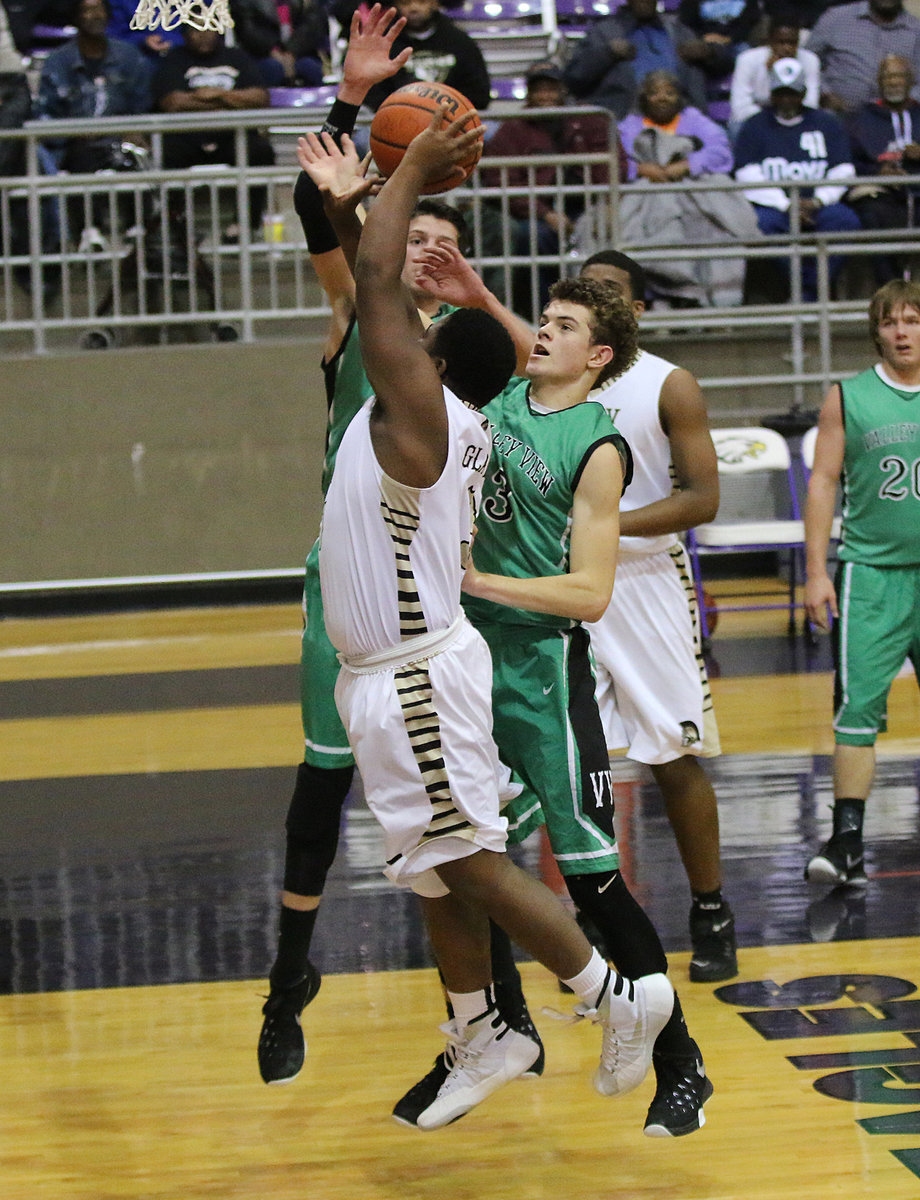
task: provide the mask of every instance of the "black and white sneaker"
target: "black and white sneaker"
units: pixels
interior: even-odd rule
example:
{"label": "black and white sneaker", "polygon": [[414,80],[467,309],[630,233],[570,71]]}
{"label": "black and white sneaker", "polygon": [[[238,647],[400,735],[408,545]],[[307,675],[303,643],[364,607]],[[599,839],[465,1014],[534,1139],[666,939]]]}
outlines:
{"label": "black and white sneaker", "polygon": [[496,1003],[502,1017],[512,1029],[530,1039],[538,1045],[539,1053],[533,1065],[524,1073],[526,1078],[542,1076],[545,1065],[545,1053],[542,1041],[530,1014],[519,980],[510,986],[496,981],[493,986]]}
{"label": "black and white sneaker", "polygon": [[644,1128],[645,1136],[659,1138],[684,1136],[700,1129],[706,1123],[703,1107],[713,1093],[713,1085],[707,1075],[699,1049],[694,1041],[694,1052],[690,1055],[672,1056],[654,1052],[653,1061],[657,1083],[656,1092],[648,1111]]}
{"label": "black and white sneaker", "polygon": [[430,1071],[409,1089],[392,1109],[392,1117],[400,1124],[411,1127],[417,1127],[418,1116],[432,1104],[456,1061],[457,1030],[452,1020],[439,1027],[448,1036],[445,1048],[436,1058]]}
{"label": "black and white sneaker", "polygon": [[[457,1033],[453,1022],[448,1022],[440,1027],[448,1039],[445,1048],[436,1058],[430,1071],[408,1090],[392,1109],[392,1116],[400,1124],[411,1127],[418,1127],[418,1116],[430,1108],[455,1064],[457,1056]],[[529,1014],[525,1008],[526,1024],[521,1020],[514,1024],[508,1023],[516,1032],[522,1033],[538,1046],[538,1055],[530,1066],[522,1073],[522,1077],[538,1076],[543,1073],[545,1058],[543,1044]]]}
{"label": "black and white sneaker", "polygon": [[862,888],[867,886],[867,878],[865,873],[863,843],[859,834],[853,830],[845,833],[834,835],[808,863],[805,869],[805,878],[812,883],[828,885],[845,885],[852,888]]}
{"label": "black and white sneaker", "polygon": [[729,905],[724,900],[719,908],[709,911],[693,906],[690,915],[690,928],[692,955],[689,967],[689,979],[694,982],[718,982],[732,978],[738,974],[737,954],[734,919]]}
{"label": "black and white sneaker", "polygon": [[459,1036],[454,1034],[452,1044],[454,1060],[433,1101],[417,1115],[416,1127],[425,1130],[438,1129],[460,1118],[498,1089],[524,1073],[535,1061],[538,1051],[534,1042],[509,1027],[494,1008],[467,1024]]}
{"label": "black and white sneaker", "polygon": [[309,962],[306,974],[293,985],[282,988],[272,987],[262,1011],[264,1018],[257,1049],[259,1069],[263,1081],[268,1084],[284,1084],[296,1078],[303,1066],[306,1048],[300,1017],[302,1011],[318,993],[321,982],[321,973]]}

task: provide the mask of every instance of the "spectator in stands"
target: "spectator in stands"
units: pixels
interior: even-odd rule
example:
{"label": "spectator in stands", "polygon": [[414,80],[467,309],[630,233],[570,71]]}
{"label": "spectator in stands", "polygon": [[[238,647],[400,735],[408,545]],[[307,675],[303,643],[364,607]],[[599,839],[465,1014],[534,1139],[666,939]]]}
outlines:
{"label": "spectator in stands", "polygon": [[[166,113],[196,113],[236,111],[263,108],[269,106],[269,96],[254,61],[241,48],[225,46],[222,36],[212,31],[203,31],[183,25],[183,44],[172,48],[161,61],[154,74],[152,88],[156,108]],[[196,165],[234,164],[236,160],[233,129],[220,129],[167,134],[163,139],[163,166],[168,169],[185,168]],[[271,143],[254,128],[247,132],[247,161],[250,166],[271,166],[275,159]],[[266,204],[267,190],[263,185],[250,189],[250,224],[253,231],[259,228]],[[239,237],[239,226],[234,222],[225,232],[224,239],[231,242]]]}
{"label": "spectator in stands", "polygon": [[[440,11],[438,0],[393,0],[400,16],[406,18],[406,25],[395,41],[391,55],[392,59],[409,46],[413,52],[409,63],[389,79],[371,89],[365,102],[373,111],[393,91],[417,80],[443,83],[460,91],[480,110],[487,109],[490,100],[491,86],[489,74],[481,49],[474,39]],[[345,30],[349,28],[352,14],[358,4],[353,0],[339,0],[331,8],[332,13]]]}
{"label": "spectator in stands", "polygon": [[[44,62],[39,81],[37,114],[40,119],[85,119],[88,123],[99,117],[140,115],[150,111],[149,72],[137,47],[108,37],[106,31],[109,15],[108,0],[79,0],[74,16],[78,36],[51,53]],[[44,142],[56,169],[79,174],[138,168],[146,157],[140,134],[114,136],[93,136],[48,140]],[[105,233],[111,233],[109,195],[97,194],[91,198],[89,221],[82,196],[71,197],[67,205],[69,232],[73,237],[81,228],[80,250],[105,249]],[[127,214],[130,202],[125,197]]]}
{"label": "spectator in stands", "polygon": [[161,27],[154,30],[132,30],[130,23],[137,7],[137,0],[110,0],[110,16],[107,29],[109,37],[128,42],[136,46],[144,55],[151,71],[157,60],[168,52],[172,46],[182,44],[181,26],[166,30]]}
{"label": "spectator in stands", "polygon": [[699,38],[672,13],[658,13],[656,0],[628,0],[615,14],[600,19],[588,29],[583,39],[577,43],[565,70],[565,80],[571,94],[578,99],[608,108],[619,118],[625,117],[635,106],[639,86],[650,71],[664,69],[675,73],[691,103],[700,109],[705,109],[707,103],[705,74],[696,63],[685,59],[685,48],[689,48],[691,60],[698,51]]}
{"label": "spectator in stands", "polygon": [[816,108],[820,106],[820,61],[810,50],[800,47],[801,29],[799,20],[792,9],[776,11],[769,21],[766,44],[749,48],[741,52],[736,61],[730,90],[730,132],[734,135],[742,122],[769,104],[770,93],[769,70],[780,58],[795,58],[802,64],[806,86],[804,102],[807,107]]}
{"label": "spectator in stands", "polygon": [[[662,243],[681,245],[722,244],[739,239],[753,240],[760,236],[753,210],[741,194],[714,190],[654,192],[658,184],[732,176],[733,158],[726,130],[692,106],[686,105],[676,75],[659,69],[645,77],[639,90],[638,113],[627,116],[619,125],[620,136],[627,159],[629,181],[637,180],[649,187],[626,191],[620,198],[620,238],[627,245]],[[644,263],[652,295],[674,307],[741,304],[744,278],[743,258],[701,258],[682,261],[671,258]]]}
{"label": "spectator in stands", "polygon": [[687,44],[683,50],[684,60],[696,63],[705,74],[709,115],[720,121],[727,121],[729,113],[728,101],[732,77],[737,56],[749,46],[760,23],[761,17],[759,0],[682,0],[677,11],[680,21],[696,35],[696,42]]}
{"label": "spectator in stands", "polygon": [[314,87],[322,83],[329,52],[329,26],[326,10],[319,0],[292,0],[280,4],[273,0],[229,0],[236,43],[249,53],[256,62],[266,87],[279,87],[295,85]]}
{"label": "spectator in stands", "polygon": [[[855,173],[849,139],[841,122],[831,113],[804,107],[806,85],[803,67],[794,57],[777,60],[770,70],[770,105],[741,124],[735,147],[736,177],[752,185],[745,193],[754,206],[760,228],[767,236],[790,232],[790,194],[779,184],[806,179],[820,186],[800,189],[801,229],[829,233],[851,231],[861,228],[856,214],[842,199]],[[814,258],[808,255],[802,266],[802,296],[805,301],[817,300],[817,273]],[[843,262],[837,255],[830,259],[830,278],[834,279]]]}
{"label": "spectator in stands", "polygon": [[904,11],[903,0],[862,0],[828,9],[815,25],[808,40],[808,47],[821,61],[823,106],[837,112],[852,112],[875,97],[878,69],[883,56],[892,53],[903,55],[912,64],[916,76],[920,70],[920,19]]}
{"label": "spectator in stands", "polygon": [[[5,8],[0,5],[0,132],[20,128],[32,116],[32,98],[24,70],[22,56],[15,48],[10,32]],[[10,196],[7,205],[0,206],[0,244],[9,246],[10,252],[17,257],[28,255],[29,249],[27,201],[24,197]],[[26,166],[25,142],[16,140],[0,140],[0,176],[19,176],[25,174]],[[13,277],[26,290],[31,290],[31,270],[27,264],[13,267]]]}
{"label": "spectator in stands", "polygon": [[[857,176],[892,176],[892,182],[887,185],[857,185],[847,194],[847,201],[853,207],[864,229],[904,229],[915,224],[915,208],[920,198],[920,102],[910,97],[915,78],[910,62],[901,55],[888,55],[883,59],[878,72],[878,98],[861,107],[847,121]],[[877,285],[903,274],[904,264],[896,256],[874,255],[872,260]],[[908,176],[914,178],[913,186],[903,186]]]}
{"label": "spectator in stands", "polygon": [[[577,217],[584,211],[584,200],[574,195],[565,199],[551,193],[557,181],[556,167],[549,165],[535,168],[512,167],[503,172],[498,169],[482,169],[481,181],[485,187],[500,187],[504,178],[507,188],[527,187],[533,182],[533,195],[511,195],[508,200],[511,229],[509,249],[514,256],[531,255],[531,210],[535,216],[533,234],[538,255],[555,254],[566,245]],[[602,113],[545,118],[513,117],[501,123],[484,148],[484,157],[516,157],[590,154],[610,151],[612,122]],[[559,109],[567,103],[567,96],[561,68],[551,60],[534,63],[527,71],[525,109]],[[502,254],[501,218],[497,204],[484,208],[484,254]],[[530,270],[520,267],[513,272],[513,306],[517,312],[531,317]],[[540,268],[538,308],[546,305],[549,287],[560,275],[558,265]],[[592,184],[609,184],[608,166],[596,164],[587,171]],[[586,173],[582,167],[573,167],[566,172],[564,183],[585,184]],[[489,288],[500,281],[487,279]]]}

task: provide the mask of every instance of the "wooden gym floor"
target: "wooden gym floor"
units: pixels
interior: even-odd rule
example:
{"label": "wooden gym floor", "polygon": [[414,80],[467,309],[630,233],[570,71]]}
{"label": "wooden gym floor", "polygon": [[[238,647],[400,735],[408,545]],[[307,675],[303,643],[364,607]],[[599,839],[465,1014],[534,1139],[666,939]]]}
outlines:
{"label": "wooden gym floor", "polygon": [[[920,703],[913,678],[896,680],[867,827],[869,887],[863,896],[810,889],[801,876],[810,849],[828,834],[830,665],[827,643],[785,638],[779,614],[724,615],[713,644],[713,687],[725,754],[710,766],[720,799],[725,885],[738,922],[741,972],[729,985],[688,983],[687,886],[657,794],[640,769],[617,759],[618,822],[627,878],[662,934],[687,1017],[716,1086],[703,1131],[673,1142],[645,1139],[641,1130],[653,1083],[618,1101],[602,1100],[590,1088],[598,1032],[551,1019],[572,1005],[541,967],[523,963],[526,991],[548,1051],[545,1076],[508,1086],[457,1125],[425,1136],[390,1121],[391,1104],[430,1064],[441,1043],[439,993],[411,899],[391,889],[379,872],[380,841],[355,789],[314,945],[324,985],[303,1019],[310,1048],[302,1076],[289,1087],[267,1088],[258,1077],[255,1054],[265,976],[273,952],[286,806],[300,749],[297,696],[298,607],[285,604],[1,621],[0,634],[0,1043],[5,1099],[0,1148],[0,1199],[301,1200],[802,1200],[913,1199],[920,1195]],[[556,881],[538,838],[523,851],[526,864]]]}

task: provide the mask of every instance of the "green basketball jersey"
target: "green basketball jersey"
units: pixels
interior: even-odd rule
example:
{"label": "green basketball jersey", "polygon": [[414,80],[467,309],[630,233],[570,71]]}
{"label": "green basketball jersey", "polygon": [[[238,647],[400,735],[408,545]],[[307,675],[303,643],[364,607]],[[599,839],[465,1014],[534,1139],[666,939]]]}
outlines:
{"label": "green basketball jersey", "polygon": [[[540,413],[529,402],[529,382],[515,377],[504,391],[483,409],[491,424],[492,449],[484,487],[473,550],[475,564],[480,571],[522,578],[561,575],[568,572],[573,499],[582,471],[593,450],[603,442],[614,442],[628,459],[625,444],[602,405],[590,401],[559,411]],[[525,624],[554,629],[569,628],[576,623],[568,618],[527,611],[464,596],[464,605],[473,622]]]}
{"label": "green basketball jersey", "polygon": [[356,319],[353,313],[340,347],[330,361],[323,363],[328,414],[325,451],[322,474],[322,492],[325,497],[330,482],[339,445],[349,423],[373,392],[365,372],[362,359]]}
{"label": "green basketball jersey", "polygon": [[[343,434],[354,416],[373,393],[364,368],[356,319],[353,313],[340,347],[330,361],[323,363],[328,415],[325,450],[322,474],[322,492],[325,497],[332,475],[336,456]],[[455,306],[442,304],[434,318],[438,319],[456,310]]]}
{"label": "green basketball jersey", "polygon": [[920,564],[920,391],[901,390],[885,381],[873,367],[840,384],[845,438],[843,481],[843,534],[838,558],[882,567]]}

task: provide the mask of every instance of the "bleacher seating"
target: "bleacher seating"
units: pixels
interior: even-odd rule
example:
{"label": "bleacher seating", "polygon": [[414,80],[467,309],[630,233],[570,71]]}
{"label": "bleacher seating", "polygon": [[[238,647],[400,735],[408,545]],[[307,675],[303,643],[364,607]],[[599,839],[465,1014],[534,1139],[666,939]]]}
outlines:
{"label": "bleacher seating", "polygon": [[483,53],[490,75],[493,79],[511,75],[523,75],[528,65],[553,53],[557,43],[555,28],[555,6],[551,1],[544,3],[540,0],[465,0],[462,6],[449,11],[450,18],[476,40]]}
{"label": "bleacher seating", "polygon": [[560,35],[570,38],[582,37],[586,30],[594,21],[610,15],[620,8],[624,0],[555,0],[556,26]]}
{"label": "bleacher seating", "polygon": [[277,87],[269,89],[271,108],[316,108],[327,110],[335,98],[338,88],[336,83],[311,87]]}
{"label": "bleacher seating", "polygon": [[521,101],[525,100],[527,88],[526,78],[523,74],[516,76],[496,76],[491,79],[491,96],[494,101]]}

